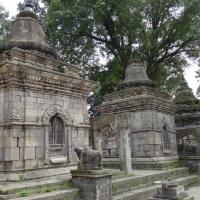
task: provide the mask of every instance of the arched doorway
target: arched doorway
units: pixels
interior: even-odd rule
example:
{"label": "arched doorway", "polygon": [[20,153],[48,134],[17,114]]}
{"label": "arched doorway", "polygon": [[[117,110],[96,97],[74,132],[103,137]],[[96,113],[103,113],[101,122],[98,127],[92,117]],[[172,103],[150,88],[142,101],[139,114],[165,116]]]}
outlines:
{"label": "arched doorway", "polygon": [[66,143],[65,138],[64,123],[62,119],[62,118],[57,115],[54,115],[54,116],[50,118],[49,123],[48,131],[49,145],[49,156],[51,157],[64,156],[65,145]]}

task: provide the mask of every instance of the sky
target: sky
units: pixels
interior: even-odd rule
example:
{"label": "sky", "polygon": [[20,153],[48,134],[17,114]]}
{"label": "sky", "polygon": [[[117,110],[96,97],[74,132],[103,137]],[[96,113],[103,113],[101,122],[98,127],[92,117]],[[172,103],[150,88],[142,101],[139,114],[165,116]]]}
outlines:
{"label": "sky", "polygon": [[[198,69],[198,68],[197,64],[196,64],[191,61],[190,60],[189,65],[186,69],[184,73],[184,75],[188,83],[189,87],[193,89],[193,93],[195,94],[198,87],[200,83],[195,76],[196,76],[196,72]],[[3,5],[6,10],[9,11],[10,17],[15,16],[17,13],[17,5],[19,2],[23,2],[23,0],[0,0],[0,4]]]}

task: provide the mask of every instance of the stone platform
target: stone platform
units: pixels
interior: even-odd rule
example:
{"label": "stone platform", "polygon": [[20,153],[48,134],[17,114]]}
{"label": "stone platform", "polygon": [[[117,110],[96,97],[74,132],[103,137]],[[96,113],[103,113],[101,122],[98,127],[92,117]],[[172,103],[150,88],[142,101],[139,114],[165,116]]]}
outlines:
{"label": "stone platform", "polygon": [[3,182],[18,182],[28,180],[38,179],[51,177],[62,176],[60,175],[70,176],[70,170],[76,169],[77,168],[76,165],[71,165],[69,166],[53,168],[50,168],[33,170],[23,171],[9,172],[5,173],[5,172],[0,173],[0,183]]}
{"label": "stone platform", "polygon": [[[159,186],[153,182],[157,181],[166,180],[176,180],[180,185],[184,185],[187,190],[197,184],[199,184],[200,180],[199,176],[190,174],[188,168],[174,168],[176,169],[162,170],[133,170],[133,173],[128,175],[125,173],[115,169],[109,169],[109,171],[112,175],[112,188],[113,200],[146,200],[155,194]],[[0,183],[0,199],[7,200],[7,199],[24,200],[63,200],[67,198],[69,200],[80,200],[79,192],[79,188],[75,187],[71,182],[71,174],[67,174],[63,175],[59,175],[52,177],[41,178],[33,180],[13,182]],[[198,198],[194,200],[199,200]]]}
{"label": "stone platform", "polygon": [[[197,193],[200,197],[200,192],[198,193],[198,189],[192,188],[200,183],[200,177],[197,175],[191,175],[188,168],[174,168],[176,169],[162,170],[133,170],[133,174],[127,174],[118,170],[109,169],[109,173],[112,174],[112,196],[113,200],[146,200],[150,197],[154,196],[159,185],[154,183],[158,181],[169,180],[176,181],[179,185],[184,185],[186,190],[190,188],[189,192],[190,196],[192,193],[196,194],[196,198],[193,200],[199,200]],[[70,200],[80,200],[79,192],[80,190],[71,183],[71,175],[66,170],[66,174],[35,179],[24,181],[26,180],[21,180],[17,182],[0,182],[0,199],[7,200],[5,199],[36,200],[54,200],[58,199],[63,200],[67,198]]]}
{"label": "stone platform", "polygon": [[[132,164],[134,169],[167,169],[177,167],[181,166],[180,165],[180,163],[178,159],[178,156],[170,156],[168,157],[164,157],[142,158],[132,158]],[[103,164],[105,168],[113,168],[120,169],[120,159],[118,158],[104,158],[103,160]]]}

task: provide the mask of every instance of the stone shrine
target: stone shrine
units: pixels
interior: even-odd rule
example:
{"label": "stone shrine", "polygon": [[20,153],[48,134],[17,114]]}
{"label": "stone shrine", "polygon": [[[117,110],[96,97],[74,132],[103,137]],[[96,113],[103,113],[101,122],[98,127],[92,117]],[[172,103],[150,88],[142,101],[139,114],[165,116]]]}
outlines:
{"label": "stone shrine", "polygon": [[41,24],[38,22],[37,17],[33,10],[33,6],[28,0],[24,10],[20,12],[11,26],[10,36],[6,45],[0,48],[0,101],[1,105],[0,110],[1,113],[0,118],[0,171],[4,172],[62,166],[77,163],[77,160],[74,151],[75,146],[84,147],[89,147],[89,119],[87,111],[87,95],[95,83],[83,79],[79,76],[80,71],[78,67],[61,61],[56,58],[56,52],[49,46],[45,40],[45,35]]}
{"label": "stone shrine", "polygon": [[163,182],[161,188],[158,188],[157,190],[157,194],[152,198],[147,199],[150,200],[181,200],[194,200],[194,198],[189,196],[187,192],[185,192],[184,187],[184,186],[176,184],[178,183],[168,182]]}
{"label": "stone shrine", "polygon": [[178,154],[179,153],[181,161],[185,164],[190,167],[192,171],[196,171],[200,172],[200,117],[200,100],[195,97],[193,93],[191,87],[190,89],[184,77],[182,77],[182,80],[179,88],[176,93],[175,103],[177,106],[177,110],[175,115],[175,119],[177,136]]}
{"label": "stone shrine", "polygon": [[178,159],[177,151],[176,138],[175,124],[174,120],[175,106],[172,102],[171,97],[167,94],[156,89],[152,81],[147,76],[143,63],[137,60],[131,60],[129,66],[127,67],[125,80],[115,92],[104,96],[104,102],[100,105],[96,107],[97,116],[92,119],[95,142],[95,148],[103,153],[104,161],[104,165],[114,166],[115,164],[119,166],[120,157],[125,153],[121,151],[121,134],[125,134],[125,130],[128,129],[129,141],[131,152],[132,160],[134,167],[159,168],[172,163]]}

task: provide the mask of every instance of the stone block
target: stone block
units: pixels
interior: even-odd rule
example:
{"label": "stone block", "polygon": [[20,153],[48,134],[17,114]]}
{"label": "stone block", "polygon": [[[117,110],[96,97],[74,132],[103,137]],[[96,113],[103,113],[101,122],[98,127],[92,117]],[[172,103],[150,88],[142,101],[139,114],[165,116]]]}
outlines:
{"label": "stone block", "polygon": [[23,169],[24,163],[24,161],[22,160],[18,161],[13,161],[13,167],[15,170],[19,170]]}
{"label": "stone block", "polygon": [[25,143],[24,140],[25,142],[25,138],[19,138],[18,147],[24,147]]}
{"label": "stone block", "polygon": [[36,147],[35,150],[36,157],[37,159],[41,159],[44,158],[44,148],[40,147]]}
{"label": "stone block", "polygon": [[19,95],[15,95],[15,100],[18,102],[22,102],[23,96]]}
{"label": "stone block", "polygon": [[36,158],[35,151],[35,147],[25,147],[24,150],[24,159],[27,160],[31,160]]}
{"label": "stone block", "polygon": [[16,137],[14,138],[21,137],[19,138],[24,137],[25,133],[24,135],[24,130],[22,129],[15,129],[15,127],[12,131],[11,137]]}
{"label": "stone block", "polygon": [[20,155],[19,152],[19,148],[15,147],[17,148],[4,148],[4,160],[7,161],[14,161],[19,160],[20,157],[18,156]]}
{"label": "stone block", "polygon": [[0,148],[0,161],[3,161],[3,148]]}
{"label": "stone block", "polygon": [[32,109],[26,109],[26,117],[27,121],[31,120],[32,121],[36,121],[38,118],[38,114],[37,110],[33,110],[33,107],[34,105],[31,106]]}
{"label": "stone block", "polygon": [[26,137],[25,142],[27,147],[29,147],[42,146],[43,144],[43,140],[41,138],[37,137]]}
{"label": "stone block", "polygon": [[10,148],[14,147],[18,147],[18,139],[16,138],[8,137],[4,137],[3,139],[3,143],[4,147],[12,147]]}
{"label": "stone block", "polygon": [[28,160],[28,159],[24,161],[25,168],[26,170],[31,169],[36,169],[38,167],[37,162],[37,160]]}
{"label": "stone block", "polygon": [[38,98],[37,101],[37,103],[43,104],[44,103],[44,99],[42,98]]}
{"label": "stone block", "polygon": [[20,155],[19,154],[20,160],[23,160],[24,156],[24,147],[19,147],[19,151]]}
{"label": "stone block", "polygon": [[107,173],[107,174],[103,171],[105,170],[91,170],[90,169],[89,174],[87,170],[87,172],[76,170],[78,171],[72,171],[72,181],[75,185],[81,189],[81,195],[84,200],[112,200],[112,179],[111,181],[112,176]]}

